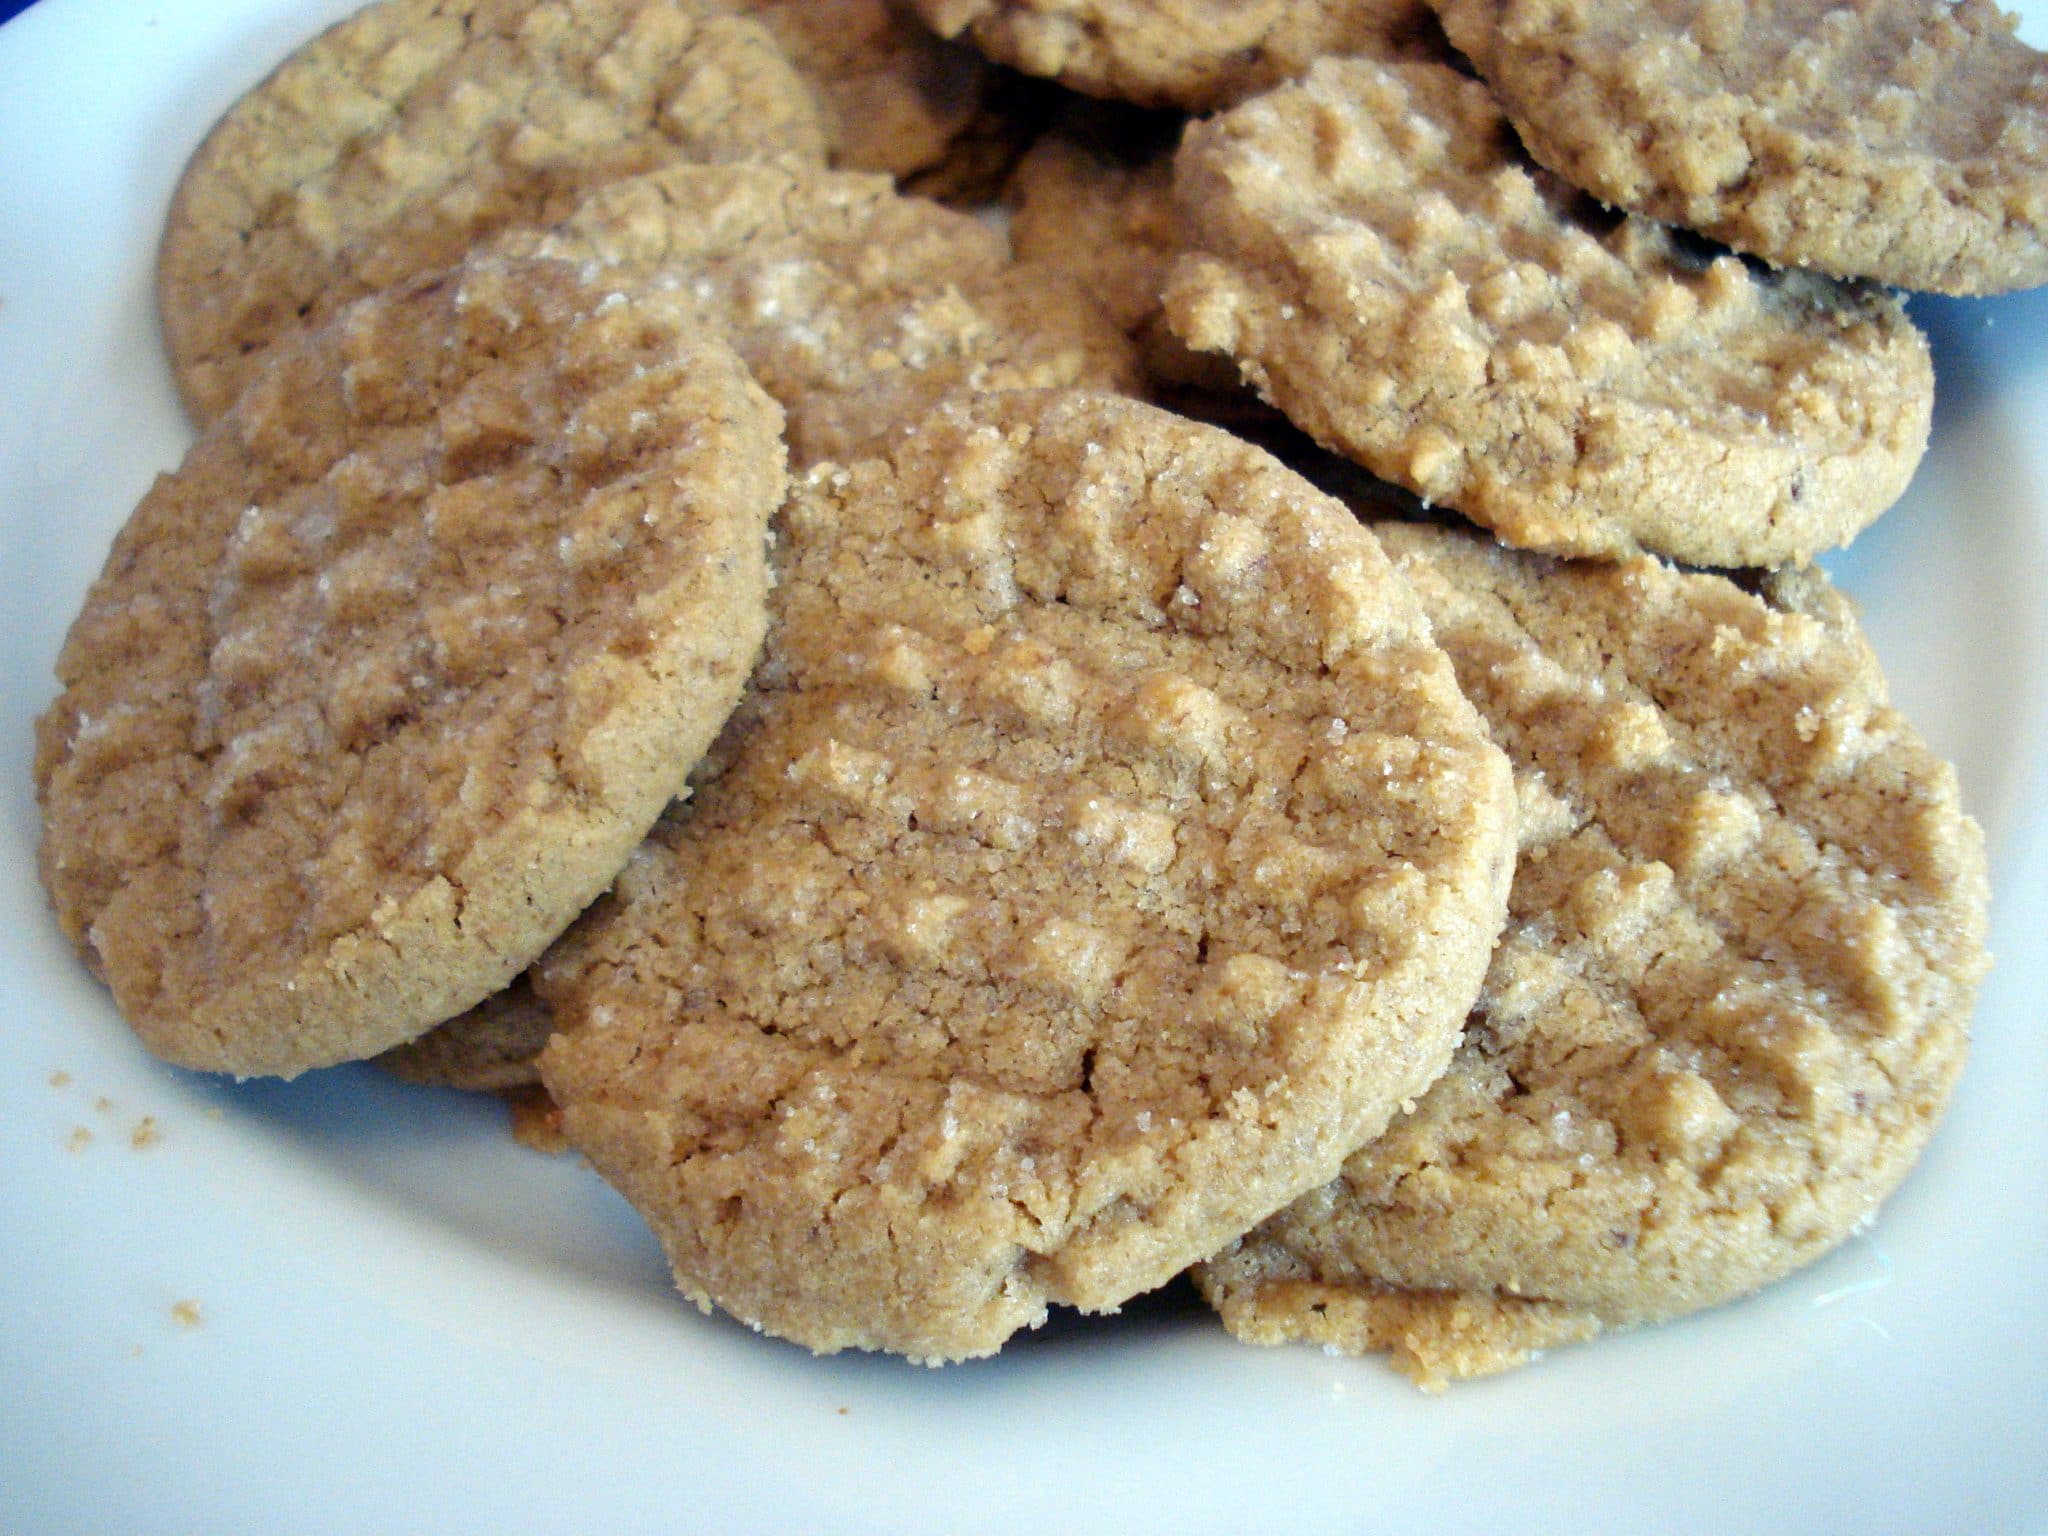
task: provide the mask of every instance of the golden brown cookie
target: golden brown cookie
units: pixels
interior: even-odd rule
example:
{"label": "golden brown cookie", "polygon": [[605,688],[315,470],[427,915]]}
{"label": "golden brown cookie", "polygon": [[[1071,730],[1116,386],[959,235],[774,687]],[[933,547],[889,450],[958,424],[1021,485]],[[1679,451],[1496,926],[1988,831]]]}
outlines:
{"label": "golden brown cookie", "polygon": [[1353,1351],[1386,1349],[1426,1384],[1517,1364],[1529,1349],[1719,1304],[1812,1262],[1870,1219],[1928,1142],[1960,1068],[1984,951],[1987,891],[1982,835],[1959,806],[1955,778],[1895,711],[1849,607],[1818,572],[1765,576],[1754,593],[1714,574],[1686,574],[1644,556],[1617,564],[1552,562],[1439,528],[1379,525],[1379,537],[1422,603],[1465,688],[1516,767],[1522,833],[1508,924],[1452,1067],[1409,1114],[1347,1162],[1340,1178],[1281,1213],[1198,1275],[1235,1334],[1262,1342],[1301,1337]]}
{"label": "golden brown cookie", "polygon": [[39,723],[36,775],[46,825],[40,865],[61,923],[150,1049],[178,1064],[239,1074],[290,1074],[393,1047],[502,989],[609,881],[712,738],[739,694],[765,624],[765,524],[785,484],[778,411],[677,294],[558,264],[477,261],[344,309],[325,328],[279,344],[239,399],[143,501],[121,533],[58,658],[62,694]]}
{"label": "golden brown cookie", "polygon": [[1350,60],[1320,63],[1307,78],[1190,129],[1175,166],[1184,238],[1200,250],[1177,261],[1166,292],[1169,323],[1190,345],[1235,356],[1257,389],[1321,442],[1522,546],[1578,555],[1621,556],[1641,548],[1710,567],[1802,561],[1851,537],[1896,500],[1926,446],[1933,376],[1926,342],[1891,296],[1806,273],[1765,273],[1726,253],[1716,257],[1646,219],[1617,219],[1528,165],[1484,86],[1443,67]]}
{"label": "golden brown cookie", "polygon": [[551,223],[593,185],[665,164],[795,154],[823,163],[825,132],[817,101],[765,29],[710,0],[383,0],[301,47],[219,121],[186,169],[171,207],[158,264],[158,305],[177,383],[192,417],[203,424],[226,409],[249,373],[249,358],[283,331],[321,318],[360,295],[458,261],[479,237],[501,228]]}
{"label": "golden brown cookie", "polygon": [[975,51],[942,41],[889,0],[727,0],[732,9],[762,22],[813,86],[825,107],[834,163],[842,168],[909,178],[945,163],[958,141],[977,131],[988,83],[989,68]]}
{"label": "golden brown cookie", "polygon": [[1437,49],[1437,29],[1423,0],[910,0],[920,15],[945,38],[965,35],[991,58],[1029,74],[1051,78],[1089,95],[1200,113],[1227,106],[1299,74],[1321,56],[1361,53],[1390,57]]}
{"label": "golden brown cookie", "polygon": [[1340,506],[1232,437],[1126,399],[1049,391],[956,402],[892,440],[884,457],[812,470],[783,509],[769,650],[726,739],[730,764],[657,833],[537,973],[561,1026],[541,1063],[572,1140],[654,1225],[686,1296],[822,1352],[859,1346],[935,1362],[990,1353],[1056,1301],[1100,1312],[1160,1283],[1328,1173],[1442,1068],[1496,932],[1512,843],[1508,775],[1370,534]]}
{"label": "golden brown cookie", "polygon": [[397,1077],[418,1084],[476,1092],[502,1092],[539,1086],[538,1058],[552,1031],[552,1015],[523,972],[511,985],[466,1012],[434,1028],[418,1038],[375,1057],[373,1063]]}
{"label": "golden brown cookie", "polygon": [[1046,265],[1012,265],[1004,236],[976,218],[896,193],[884,177],[766,164],[680,167],[600,188],[555,230],[509,235],[500,248],[665,275],[700,302],[708,322],[720,325],[765,389],[785,406],[793,463],[857,457],[893,426],[922,414],[950,392],[1075,385],[1132,391],[1140,384],[1130,345],[1073,278]]}
{"label": "golden brown cookie", "polygon": [[2048,282],[2048,57],[2014,36],[2014,20],[1989,0],[1931,3],[1920,0],[1669,0],[1621,5],[1601,0],[1436,0],[1451,37],[1490,81],[1534,157],[1607,202],[1705,232],[1772,262],[1954,294],[1994,293]]}

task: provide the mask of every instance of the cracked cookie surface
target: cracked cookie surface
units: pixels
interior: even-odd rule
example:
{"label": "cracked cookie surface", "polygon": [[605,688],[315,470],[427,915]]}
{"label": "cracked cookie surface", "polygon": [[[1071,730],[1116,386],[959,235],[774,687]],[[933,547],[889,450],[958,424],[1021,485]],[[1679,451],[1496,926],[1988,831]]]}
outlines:
{"label": "cracked cookie surface", "polygon": [[1575,555],[1619,556],[1643,549],[1702,566],[1757,566],[1805,560],[1855,534],[1895,501],[1926,448],[1934,384],[1927,342],[1891,295],[1806,273],[1762,273],[1732,254],[1714,256],[1645,218],[1616,219],[1526,161],[1485,87],[1444,67],[1341,60],[1189,131],[1175,164],[1185,253],[1168,279],[1168,323],[1195,348],[1235,355],[1251,383],[1308,433],[1384,477],[1487,525],[1508,543]]}
{"label": "cracked cookie surface", "polygon": [[1896,0],[1845,6],[1833,0],[1669,0],[1621,5],[1599,0],[1438,0],[1446,30],[1493,86],[1535,157],[1604,200],[1706,233],[1776,263],[1953,294],[1994,293],[2048,282],[2048,57],[2017,39],[2013,20],[1989,0],[1936,4]]}
{"label": "cracked cookie surface", "polygon": [[1986,874],[1981,834],[1959,806],[1954,776],[1894,710],[1848,605],[1817,572],[1763,576],[1756,595],[1715,574],[1684,574],[1654,560],[1562,564],[1438,528],[1378,526],[1383,543],[1427,611],[1464,687],[1515,765],[1521,830],[1510,916],[1462,1044],[1444,1077],[1336,1180],[1286,1210],[1197,1274],[1233,1332],[1260,1343],[1299,1337],[1357,1352],[1388,1349],[1424,1383],[1510,1367],[1535,1348],[1717,1305],[1810,1263],[1868,1221],[1927,1144],[1961,1067],[1974,991],[1985,968]]}
{"label": "cracked cookie surface", "polygon": [[933,1362],[991,1353],[1055,1301],[1100,1311],[1167,1280],[1327,1173],[1442,1069],[1498,925],[1513,841],[1508,775],[1375,542],[1353,517],[1254,448],[1133,401],[1052,391],[948,405],[865,463],[814,469],[783,509],[770,637],[761,670],[686,814],[664,821],[606,898],[554,948],[538,975],[560,1027],[541,1063],[572,1140],[654,1225],[686,1296],[817,1350],[882,1349]]}
{"label": "cracked cookie surface", "polygon": [[279,335],[369,292],[458,262],[477,239],[501,228],[550,224],[595,184],[678,161],[722,161],[792,153],[823,164],[826,132],[818,101],[765,28],[708,0],[383,0],[305,44],[220,119],[187,167],[173,200],[158,260],[158,306],[177,384],[190,414],[201,424],[224,411],[249,373],[251,357]]}
{"label": "cracked cookie surface", "polygon": [[765,525],[785,485],[779,412],[677,296],[551,263],[470,263],[367,300],[274,350],[246,392],[141,503],[119,536],[58,658],[61,695],[39,722],[36,778],[46,825],[40,865],[61,923],[148,1046],[171,1061],[212,1071],[284,1075],[377,1052],[417,1035],[505,986],[608,882],[714,735],[737,698],[765,627]]}

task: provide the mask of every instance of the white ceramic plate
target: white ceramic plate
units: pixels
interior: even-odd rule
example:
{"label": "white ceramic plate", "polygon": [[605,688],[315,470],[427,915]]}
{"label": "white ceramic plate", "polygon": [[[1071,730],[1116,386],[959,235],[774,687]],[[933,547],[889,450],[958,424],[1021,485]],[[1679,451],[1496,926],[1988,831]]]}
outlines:
{"label": "white ceramic plate", "polygon": [[[1527,1371],[1424,1398],[1379,1363],[1235,1346],[1186,1298],[1143,1304],[1122,1320],[1062,1320],[989,1362],[932,1373],[869,1357],[820,1361],[679,1305],[651,1238],[582,1167],[518,1149],[494,1105],[402,1086],[359,1068],[242,1087],[171,1071],[143,1055],[59,939],[36,884],[29,738],[63,629],[127,509],[187,443],[153,330],[150,259],[176,170],[216,113],[349,0],[46,0],[0,30],[0,830],[0,1017],[0,1532],[175,1533],[862,1531],[1246,1531],[1279,1523],[1378,1531],[2048,1531],[2048,975],[2048,623],[2048,295],[1915,307],[1938,349],[1936,443],[1909,497],[1834,567],[1861,599],[1901,702],[1960,772],[1994,849],[1998,968],[1982,1000],[1971,1067],[1933,1151],[1873,1232],[1794,1281],[1718,1313],[1564,1352]],[[2036,2],[2027,34],[2048,43],[2048,4]]]}

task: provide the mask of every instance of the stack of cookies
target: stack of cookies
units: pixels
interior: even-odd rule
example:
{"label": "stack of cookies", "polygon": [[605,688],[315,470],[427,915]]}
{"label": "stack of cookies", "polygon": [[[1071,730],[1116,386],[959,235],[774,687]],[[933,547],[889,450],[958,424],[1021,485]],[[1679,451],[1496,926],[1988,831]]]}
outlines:
{"label": "stack of cookies", "polygon": [[[68,637],[37,753],[45,879],[62,926],[150,1050],[199,1070],[279,1076],[370,1057],[417,1081],[544,1096],[569,1142],[649,1220],[687,1297],[818,1351],[863,1347],[933,1363],[989,1354],[1058,1304],[1105,1312],[1185,1271],[1239,1337],[1385,1352],[1425,1386],[1740,1296],[1815,1259],[1871,1219],[1930,1138],[1960,1071],[1986,931],[1985,856],[1952,774],[1894,710],[1851,608],[1810,562],[1890,507],[1925,449],[1934,384],[1927,346],[1887,284],[1973,294],[2048,280],[2048,66],[1989,5],[1443,0],[1439,16],[1396,0],[384,0],[304,46],[221,120],[185,172],[160,254],[162,327],[199,441],[137,508]],[[972,205],[1013,166],[1003,212]]]}

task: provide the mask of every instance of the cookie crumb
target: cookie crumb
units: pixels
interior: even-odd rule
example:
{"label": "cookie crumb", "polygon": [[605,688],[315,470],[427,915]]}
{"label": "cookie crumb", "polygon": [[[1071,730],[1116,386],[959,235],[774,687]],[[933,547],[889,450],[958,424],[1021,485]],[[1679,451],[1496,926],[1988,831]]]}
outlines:
{"label": "cookie crumb", "polygon": [[68,1072],[60,1069],[52,1072],[49,1076],[48,1081],[49,1086],[54,1089],[61,1089],[70,1085],[72,1078]]}
{"label": "cookie crumb", "polygon": [[200,1303],[193,1299],[183,1299],[173,1303],[170,1309],[172,1319],[180,1328],[195,1329],[203,1324],[203,1316]]}
{"label": "cookie crumb", "polygon": [[140,1151],[146,1150],[158,1144],[162,1138],[160,1127],[155,1117],[145,1115],[135,1126],[130,1137],[130,1145],[133,1150]]}
{"label": "cookie crumb", "polygon": [[[67,847],[124,848],[153,893],[136,918],[164,937],[163,967],[129,1021],[166,1060],[236,1075],[287,1074],[380,1051],[420,1032],[499,981],[506,958],[531,959],[611,878],[738,699],[766,620],[763,527],[783,494],[781,414],[692,308],[656,285],[633,285],[629,345],[591,314],[608,290],[560,264],[477,259],[447,283],[387,291],[349,322],[383,349],[374,387],[337,353],[343,332],[306,332],[237,430],[208,433],[176,473],[160,479],[125,527],[138,562],[110,567],[73,632],[107,638],[66,651],[67,690],[44,717],[41,764],[53,900],[75,931],[91,928],[103,897],[130,882],[118,863],[88,883]],[[211,699],[224,688],[216,788],[164,802],[195,852],[170,862],[115,829],[138,812],[88,720],[128,719],[126,700]],[[620,450],[579,460],[577,489],[536,508],[511,540],[477,496],[518,479],[506,460],[475,481],[470,459],[497,453],[501,427],[529,453],[583,432]],[[389,790],[325,831],[320,774],[354,785],[353,754],[395,732],[378,753],[443,753],[458,733],[475,774],[376,777]],[[382,875],[406,922],[361,952],[378,976],[306,963],[298,948],[329,943],[287,911],[294,901],[348,926],[383,912]],[[209,885],[237,865],[217,850],[261,836],[272,866],[318,868],[283,906]],[[430,825],[437,867],[477,860],[461,895],[384,857],[387,830]],[[185,616],[151,635],[149,676],[115,660],[132,602],[139,612]],[[413,439],[372,422],[428,423],[445,407],[449,452],[413,469]],[[284,662],[309,647],[341,668],[330,680]],[[517,401],[517,429],[475,415],[483,400]],[[202,773],[175,732],[146,749]],[[320,489],[330,474],[348,526],[329,530]],[[117,996],[131,950],[102,939]],[[302,533],[333,570],[290,556]],[[519,343],[482,342],[479,326],[503,326]],[[265,789],[290,760],[291,795]],[[575,545],[573,569],[556,558],[563,535]],[[207,684],[213,656],[235,679]],[[188,620],[206,640],[170,640]]]}
{"label": "cookie crumb", "polygon": [[109,1097],[103,1095],[96,1099],[94,1106],[95,1110],[103,1114],[111,1113],[115,1107],[114,1101]]}
{"label": "cookie crumb", "polygon": [[67,1141],[67,1148],[76,1154],[83,1151],[92,1143],[93,1135],[89,1129],[81,1125],[74,1127]]}

